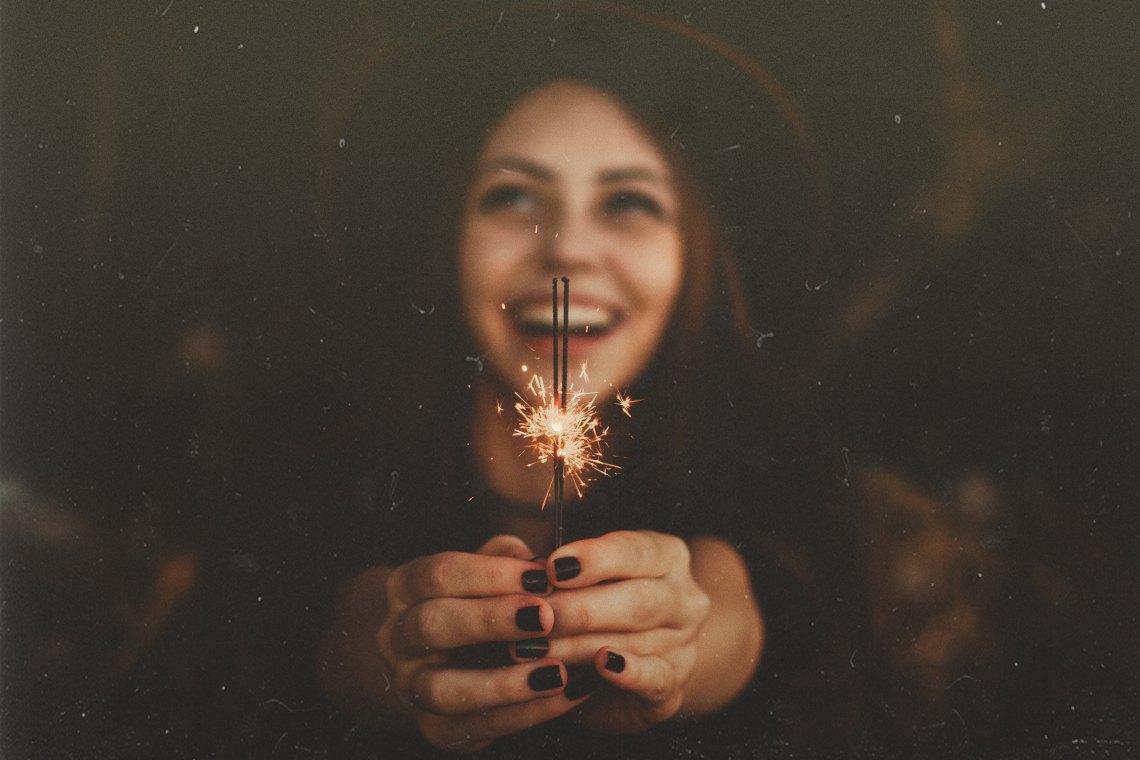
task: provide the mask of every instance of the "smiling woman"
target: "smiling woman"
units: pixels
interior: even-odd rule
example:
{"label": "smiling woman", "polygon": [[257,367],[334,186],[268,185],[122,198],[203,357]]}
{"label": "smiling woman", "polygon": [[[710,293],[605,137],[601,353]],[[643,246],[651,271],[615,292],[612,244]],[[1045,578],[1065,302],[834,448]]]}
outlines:
{"label": "smiling woman", "polygon": [[[412,452],[410,469],[386,452],[384,468],[409,474],[408,499],[359,535],[382,536],[382,544],[360,547],[355,574],[342,584],[321,656],[325,689],[363,725],[382,726],[389,736],[410,733],[437,749],[470,751],[493,745],[506,756],[528,753],[528,743],[557,741],[568,753],[659,753],[662,736],[677,736],[680,717],[712,719],[690,742],[733,741],[714,716],[744,692],[760,662],[764,639],[761,565],[748,531],[770,508],[739,465],[741,454],[764,446],[757,414],[754,352],[727,230],[746,228],[762,211],[732,220],[692,166],[700,129],[662,121],[676,115],[677,93],[657,99],[640,89],[644,77],[626,80],[612,26],[587,13],[564,18],[559,46],[520,44],[503,23],[482,56],[511,53],[489,89],[467,90],[454,102],[452,75],[439,75],[439,90],[423,96],[438,107],[413,104],[380,116],[415,123],[414,114],[432,113],[431,125],[411,130],[430,156],[433,131],[453,135],[440,141],[449,160],[431,165],[381,128],[391,161],[350,157],[359,172],[387,165],[383,186],[399,185],[402,192],[368,196],[410,211],[382,216],[424,255],[412,278],[437,291],[436,342],[416,337],[423,362],[475,355],[481,371],[428,373],[426,377],[464,382],[431,390],[421,375],[387,422]],[[571,543],[556,548],[548,515],[539,510],[551,478],[546,468],[529,468],[502,402],[552,370],[550,282],[560,276],[573,281],[567,308],[574,388],[595,396],[622,474],[590,486],[566,516]],[[431,410],[448,436],[420,439],[424,424],[409,411]],[[767,174],[743,162],[736,169],[744,184]],[[746,162],[770,150],[762,142],[732,159]],[[598,734],[641,735],[616,746]],[[631,419],[628,393],[641,402]],[[707,143],[696,156],[714,155]]]}

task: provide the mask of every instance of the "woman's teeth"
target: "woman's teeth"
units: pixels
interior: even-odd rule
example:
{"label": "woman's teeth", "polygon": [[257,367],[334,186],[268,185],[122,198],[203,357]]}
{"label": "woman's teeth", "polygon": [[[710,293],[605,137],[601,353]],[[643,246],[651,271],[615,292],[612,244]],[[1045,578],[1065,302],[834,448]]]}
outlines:
{"label": "woman's teeth", "polygon": [[[570,333],[581,335],[601,335],[612,327],[616,320],[616,315],[608,309],[597,306],[584,306],[571,304],[567,316],[567,326]],[[549,335],[552,328],[552,308],[536,304],[520,308],[516,312],[516,322],[525,333]],[[559,316],[560,328],[563,315],[560,310]]]}

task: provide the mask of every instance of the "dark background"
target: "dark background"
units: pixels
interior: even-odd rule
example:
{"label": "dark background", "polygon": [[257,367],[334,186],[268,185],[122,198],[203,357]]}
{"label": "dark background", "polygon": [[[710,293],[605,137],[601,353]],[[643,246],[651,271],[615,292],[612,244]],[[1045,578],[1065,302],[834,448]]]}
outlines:
{"label": "dark background", "polygon": [[[779,393],[827,496],[811,527],[818,545],[849,549],[815,574],[818,606],[839,632],[834,670],[801,693],[831,692],[852,725],[845,748],[853,754],[1124,757],[1138,752],[1140,473],[1140,8],[1133,2],[788,2],[637,3],[726,39],[764,61],[807,116],[829,181],[830,241],[782,316],[756,305],[758,350],[781,371]],[[2,259],[3,739],[6,758],[63,748],[82,757],[239,753],[248,727],[295,719],[299,707],[272,678],[292,653],[241,639],[244,624],[320,629],[320,612],[298,618],[250,608],[289,595],[279,532],[302,554],[312,525],[327,517],[304,511],[287,494],[290,468],[317,457],[322,435],[371,401],[370,371],[397,358],[380,357],[385,320],[421,317],[414,295],[375,281],[330,227],[325,170],[347,132],[347,104],[380,50],[494,3],[5,2],[2,11]],[[789,699],[772,754],[800,752],[795,724],[823,701]]]}

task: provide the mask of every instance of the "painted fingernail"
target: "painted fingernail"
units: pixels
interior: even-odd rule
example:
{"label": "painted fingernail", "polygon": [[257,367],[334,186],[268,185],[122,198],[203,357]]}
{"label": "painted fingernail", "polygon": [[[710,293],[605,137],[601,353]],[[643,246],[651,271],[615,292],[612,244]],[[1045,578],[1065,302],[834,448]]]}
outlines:
{"label": "painted fingernail", "polygon": [[557,665],[550,665],[535,669],[528,677],[528,685],[535,691],[545,691],[560,688],[563,683],[560,667]]}
{"label": "painted fingernail", "polygon": [[518,609],[516,615],[516,625],[521,630],[529,632],[541,632],[543,628],[540,618],[540,608],[537,606],[531,606]]}
{"label": "painted fingernail", "polygon": [[536,638],[515,642],[514,647],[516,657],[522,659],[538,659],[546,655],[549,650],[549,643],[547,639],[543,638]]}
{"label": "painted fingernail", "polygon": [[621,655],[614,652],[608,652],[606,659],[605,668],[610,671],[616,673],[620,673],[624,670],[626,663],[625,658]]}
{"label": "painted fingernail", "polygon": [[555,560],[554,564],[556,580],[561,581],[569,580],[579,575],[581,568],[579,560],[575,557],[563,557]]}
{"label": "painted fingernail", "polygon": [[567,667],[567,684],[564,693],[567,698],[572,701],[579,699],[595,691],[600,682],[600,678],[592,666]]}
{"label": "painted fingernail", "polygon": [[522,575],[522,585],[525,591],[529,593],[541,594],[546,593],[549,589],[546,571],[539,569],[525,571]]}

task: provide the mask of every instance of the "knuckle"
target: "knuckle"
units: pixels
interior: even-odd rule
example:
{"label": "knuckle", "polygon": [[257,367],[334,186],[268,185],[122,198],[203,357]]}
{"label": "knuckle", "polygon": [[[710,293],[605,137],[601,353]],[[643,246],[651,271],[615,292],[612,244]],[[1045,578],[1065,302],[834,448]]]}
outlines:
{"label": "knuckle", "polygon": [[442,553],[428,558],[422,567],[419,579],[421,590],[424,596],[431,597],[443,596],[451,578],[455,577],[455,553]]}
{"label": "knuckle", "polygon": [[570,616],[577,630],[584,631],[592,630],[597,616],[593,604],[577,604],[573,609]]}
{"label": "knuckle", "polygon": [[402,619],[402,635],[409,644],[427,650],[435,648],[434,644],[437,640],[441,617],[435,605],[425,603],[416,606],[408,610]]}
{"label": "knuckle", "polygon": [[711,600],[708,594],[702,589],[694,584],[694,593],[690,596],[691,600],[691,611],[693,616],[703,622],[707,617],[711,608]]}
{"label": "knuckle", "polygon": [[670,535],[662,535],[665,542],[665,549],[673,564],[682,566],[688,568],[691,562],[691,555],[688,544],[682,539],[676,536]]}
{"label": "knuckle", "polygon": [[551,606],[554,611],[554,628],[557,633],[574,635],[585,632],[588,628],[593,618],[589,605],[576,598],[560,598],[556,595],[551,601]]}
{"label": "knuckle", "polygon": [[489,677],[482,687],[481,691],[488,695],[497,704],[506,704],[516,699],[516,690],[513,683],[505,678],[501,677]]}
{"label": "knuckle", "polygon": [[668,601],[668,597],[655,585],[648,588],[644,588],[632,596],[630,607],[630,618],[635,621],[641,622],[653,620],[660,616],[660,610],[663,604]]}
{"label": "knuckle", "polygon": [[400,567],[389,573],[384,582],[384,589],[387,601],[391,608],[404,603],[404,596],[403,592],[405,575],[407,571],[404,567]]}
{"label": "knuckle", "polygon": [[516,536],[504,533],[498,534],[487,541],[484,545],[484,550],[493,555],[509,555],[520,551],[524,546],[523,542]]}
{"label": "knuckle", "polygon": [[[510,585],[507,580],[508,568],[501,562],[495,562],[487,566],[484,571],[484,581],[489,588],[506,588]],[[518,582],[516,579],[516,586]]]}
{"label": "knuckle", "polygon": [[453,712],[452,707],[454,701],[452,697],[452,690],[445,685],[442,678],[426,675],[422,675],[416,679],[416,685],[412,692],[412,701],[414,705],[430,713],[438,715],[446,715]]}
{"label": "knuckle", "polygon": [[500,605],[488,599],[485,603],[480,604],[478,617],[483,630],[489,633],[497,630],[503,627],[502,620],[506,619],[510,621],[510,614],[503,610]]}

